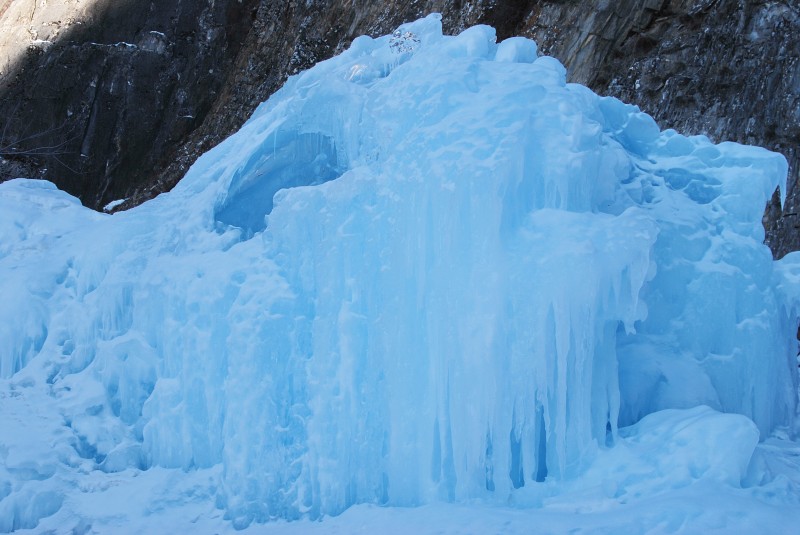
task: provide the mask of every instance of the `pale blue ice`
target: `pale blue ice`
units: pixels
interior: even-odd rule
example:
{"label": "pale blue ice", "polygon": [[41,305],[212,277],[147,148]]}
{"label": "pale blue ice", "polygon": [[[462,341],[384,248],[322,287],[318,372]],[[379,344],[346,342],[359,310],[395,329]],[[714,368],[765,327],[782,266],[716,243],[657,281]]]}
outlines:
{"label": "pale blue ice", "polygon": [[117,533],[152,515],[154,527],[183,510],[237,529],[276,520],[328,518],[361,503],[392,507],[447,503],[518,508],[558,516],[554,531],[581,524],[580,507],[601,515],[587,524],[610,534],[622,529],[620,506],[645,530],[686,525],[732,533],[731,526],[800,526],[798,423],[797,327],[800,310],[800,258],[793,254],[776,263],[763,243],[762,212],[776,186],[785,192],[785,158],[762,149],[663,131],[640,109],[567,82],[565,68],[522,37],[496,43],[494,29],[478,25],[455,37],[443,36],[439,16],[432,15],[378,39],[360,37],[342,54],[292,78],[234,135],[201,157],[174,190],[127,212],[99,215],[47,183],[17,179],[0,187],[0,530],[93,528]]}

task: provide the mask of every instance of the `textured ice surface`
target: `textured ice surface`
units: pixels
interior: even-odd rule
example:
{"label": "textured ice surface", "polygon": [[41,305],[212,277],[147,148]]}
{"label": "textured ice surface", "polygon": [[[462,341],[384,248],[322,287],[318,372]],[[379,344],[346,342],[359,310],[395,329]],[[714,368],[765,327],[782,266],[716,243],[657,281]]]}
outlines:
{"label": "textured ice surface", "polygon": [[455,37],[442,36],[439,18],[431,15],[379,40],[361,36],[345,53],[291,79],[233,136],[198,160],[175,190],[126,213],[94,214],[47,183],[21,180],[0,184],[0,532],[19,528],[147,531],[149,526],[219,530],[275,520],[313,519],[341,513],[353,505],[417,506],[447,502],[480,503],[489,519],[509,506],[530,508],[560,532],[581,525],[612,532],[693,526],[703,532],[755,525],[783,527],[800,522],[797,447],[791,440],[797,403],[796,330],[800,299],[800,261],[791,255],[776,265],[762,242],[761,211],[787,172],[784,158],[764,150],[663,131],[639,109],[565,82],[565,68],[519,37],[496,44],[494,30],[479,25]]}

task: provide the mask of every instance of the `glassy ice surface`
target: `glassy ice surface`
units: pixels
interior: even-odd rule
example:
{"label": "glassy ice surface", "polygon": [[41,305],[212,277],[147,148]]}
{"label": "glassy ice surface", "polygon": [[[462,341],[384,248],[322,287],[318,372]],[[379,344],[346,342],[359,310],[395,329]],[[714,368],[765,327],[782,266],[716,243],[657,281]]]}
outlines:
{"label": "glassy ice surface", "polygon": [[692,529],[728,533],[762,528],[779,532],[800,525],[800,448],[797,444],[797,323],[800,310],[800,257],[773,263],[760,226],[763,207],[788,170],[783,157],[765,150],[664,131],[637,108],[565,82],[565,69],[523,38],[496,43],[494,29],[480,26],[446,37],[435,14],[378,39],[359,37],[346,52],[295,77],[259,108],[239,132],[200,158],[174,190],[126,213],[97,214],[48,183],[18,179],[0,185],[0,531],[57,529],[95,531],[278,529],[285,530],[471,529],[529,530],[532,520],[559,532],[587,526],[601,532]]}

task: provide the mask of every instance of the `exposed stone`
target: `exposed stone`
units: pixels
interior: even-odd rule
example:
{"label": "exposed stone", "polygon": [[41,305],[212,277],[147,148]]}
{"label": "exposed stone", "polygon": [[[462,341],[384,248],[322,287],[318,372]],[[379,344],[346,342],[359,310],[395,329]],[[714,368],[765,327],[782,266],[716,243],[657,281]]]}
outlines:
{"label": "exposed stone", "polygon": [[[96,209],[116,198],[125,196],[136,186],[150,182],[179,143],[198,126],[219,95],[252,22],[255,0],[211,0],[194,2],[163,0],[156,2],[97,0],[92,2],[11,0],[0,21],[4,40],[0,44],[0,63],[4,72],[0,84],[0,156],[48,170],[43,175]],[[32,37],[25,42],[9,42],[6,36],[17,38],[26,33]],[[13,177],[0,169],[1,178]]]}

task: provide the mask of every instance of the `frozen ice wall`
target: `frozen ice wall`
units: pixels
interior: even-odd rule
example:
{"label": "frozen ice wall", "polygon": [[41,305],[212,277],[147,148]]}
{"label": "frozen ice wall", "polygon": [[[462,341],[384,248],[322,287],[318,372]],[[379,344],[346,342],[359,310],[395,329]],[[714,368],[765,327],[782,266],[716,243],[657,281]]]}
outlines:
{"label": "frozen ice wall", "polygon": [[[787,172],[783,157],[761,150],[663,131],[639,109],[565,82],[565,70],[554,58],[538,57],[535,43],[518,37],[496,44],[493,29],[478,26],[453,37],[442,36],[438,16],[429,16],[380,39],[358,38],[347,52],[291,79],[233,136],[200,159],[174,191],[126,213],[99,216],[49,186],[22,180],[0,185],[0,338],[0,373],[9,389],[38,389],[58,428],[60,468],[35,470],[29,479],[7,461],[2,475],[9,483],[0,511],[13,511],[10,527],[29,527],[61,506],[64,493],[51,476],[76,465],[109,472],[156,467],[190,470],[221,466],[215,500],[237,527],[278,518],[337,514],[356,502],[407,505],[478,498],[500,504],[544,481],[575,481],[623,437],[617,430],[659,410],[705,405],[752,418],[763,434],[792,420],[796,403],[793,337],[798,309],[788,285],[793,263],[776,274],[760,226],[761,209]],[[725,419],[733,437],[746,436],[726,477],[740,479],[754,444],[745,418]],[[3,434],[3,450],[24,459],[23,443]],[[47,507],[22,507],[31,496],[42,496]]]}

